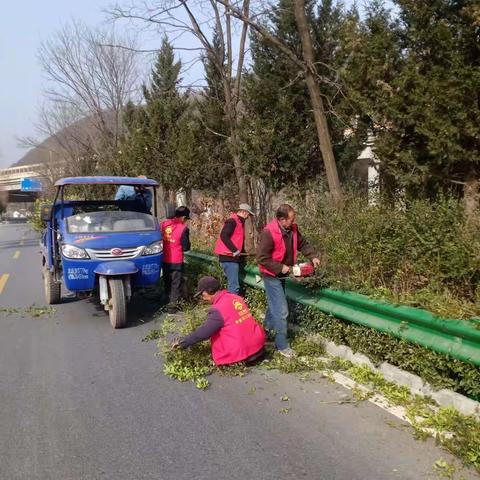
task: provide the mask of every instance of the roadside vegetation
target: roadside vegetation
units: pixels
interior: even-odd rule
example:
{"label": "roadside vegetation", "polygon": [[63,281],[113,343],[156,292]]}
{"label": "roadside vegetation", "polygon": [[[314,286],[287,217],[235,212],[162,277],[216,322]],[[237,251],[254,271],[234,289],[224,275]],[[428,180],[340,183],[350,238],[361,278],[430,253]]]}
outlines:
{"label": "roadside vegetation", "polygon": [[[296,333],[292,345],[298,356],[289,360],[276,353],[271,344],[267,347],[267,358],[255,367],[248,367],[242,364],[220,367],[214,365],[211,359],[209,342],[202,342],[187,350],[170,349],[173,340],[191,332],[205,319],[206,306],[190,306],[186,308],[184,318],[165,316],[158,330],[152,330],[143,341],[156,341],[160,353],[163,357],[163,371],[165,375],[182,382],[193,382],[198,389],[205,390],[209,388],[217,375],[245,376],[254,368],[258,369],[277,370],[286,374],[299,374],[304,380],[315,381],[315,373],[334,381],[333,374],[339,372],[354,380],[356,384],[352,391],[352,400],[339,400],[339,402],[354,403],[365,401],[376,395],[381,395],[389,405],[403,407],[412,428],[412,433],[420,440],[433,436],[442,447],[458,457],[467,465],[473,465],[480,473],[480,421],[479,417],[462,415],[452,407],[439,407],[430,398],[412,394],[407,388],[385,380],[383,376],[365,366],[360,366],[339,358],[326,355],[323,346],[309,337],[305,330]],[[254,291],[247,297],[254,311],[262,308],[258,303],[258,292]],[[287,414],[292,406],[288,395],[281,398],[287,406],[279,412]],[[426,364],[435,359],[427,357]],[[478,387],[479,378],[474,381]],[[415,355],[423,353],[416,350]],[[332,319],[331,324],[337,323]]]}
{"label": "roadside vegetation", "polygon": [[443,318],[471,318],[480,316],[480,224],[469,222],[462,202],[452,197],[441,196],[434,201],[422,199],[406,201],[404,205],[396,207],[380,201],[377,205],[369,205],[358,195],[347,195],[342,209],[336,209],[319,195],[307,204],[299,203],[299,223],[303,233],[315,242],[325,254],[323,282],[332,288],[354,291],[398,303],[424,308]]}
{"label": "roadside vegetation", "polygon": [[[182,382],[193,382],[198,389],[215,388],[215,375],[246,376],[252,368],[277,370],[283,373],[299,375],[302,379],[315,381],[315,376],[319,374],[334,381],[334,373],[341,373],[356,382],[352,392],[354,403],[365,401],[376,395],[381,395],[389,405],[402,407],[411,425],[412,433],[420,440],[433,436],[442,447],[458,457],[467,465],[473,465],[480,473],[480,420],[478,416],[463,415],[451,407],[440,407],[430,398],[412,394],[407,387],[397,385],[365,366],[357,365],[343,359],[327,355],[319,338],[350,346],[355,351],[363,352],[376,365],[385,361],[416,374],[436,388],[448,388],[474,398],[480,398],[480,368],[378,332],[325,315],[314,309],[295,304],[291,305],[290,322],[294,327],[290,334],[293,338],[292,345],[298,356],[289,360],[276,353],[271,343],[267,344],[267,358],[253,368],[242,364],[229,367],[216,367],[211,358],[209,342],[202,342],[187,350],[171,349],[171,342],[195,330],[205,318],[207,306],[197,304],[186,304],[183,317],[167,316],[162,319],[160,329],[152,330],[143,341],[155,341],[163,361],[163,371],[165,375]],[[263,291],[246,287],[246,298],[253,315],[259,322],[263,319],[266,308],[266,299]],[[220,276],[220,267],[215,262],[209,265],[192,262],[189,266],[188,285],[191,290],[201,275],[210,274]],[[292,404],[286,396],[285,407],[279,412],[288,414]],[[444,469],[442,461],[438,469]]]}

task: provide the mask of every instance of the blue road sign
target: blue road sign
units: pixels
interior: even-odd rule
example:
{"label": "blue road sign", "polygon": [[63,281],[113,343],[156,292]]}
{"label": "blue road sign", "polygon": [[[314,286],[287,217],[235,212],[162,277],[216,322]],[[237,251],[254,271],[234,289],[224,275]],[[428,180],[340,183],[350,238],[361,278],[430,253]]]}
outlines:
{"label": "blue road sign", "polygon": [[40,181],[36,179],[28,178],[22,178],[20,183],[21,189],[21,191],[26,192],[41,192],[42,190],[42,185]]}

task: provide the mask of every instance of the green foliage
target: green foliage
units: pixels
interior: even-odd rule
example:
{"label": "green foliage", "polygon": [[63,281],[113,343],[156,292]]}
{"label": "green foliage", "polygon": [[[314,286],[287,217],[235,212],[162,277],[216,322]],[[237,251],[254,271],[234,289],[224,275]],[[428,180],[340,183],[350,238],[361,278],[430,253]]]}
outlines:
{"label": "green foliage", "polygon": [[406,408],[408,417],[421,437],[425,434],[426,429],[433,429],[438,433],[436,438],[443,447],[480,471],[480,420],[473,416],[467,416],[460,413],[452,407],[442,407],[438,408],[427,398],[411,394],[408,388],[386,381],[382,375],[371,370],[367,367],[356,365],[347,370],[347,374],[356,381],[382,394],[393,405],[400,405]]}
{"label": "green foliage", "polygon": [[[334,151],[341,178],[355,179],[365,187],[365,163],[357,159],[370,129],[375,135],[375,152],[381,163],[381,185],[392,197],[403,188],[407,198],[428,198],[452,188],[459,197],[464,180],[478,178],[480,170],[479,78],[478,8],[474,2],[394,0],[393,14],[382,0],[369,1],[361,18],[355,6],[348,9],[334,0],[322,0],[318,3],[306,2],[307,19],[311,27],[315,60]],[[217,67],[225,63],[225,53],[221,47],[220,35],[214,31],[212,42],[213,50],[203,57],[206,87],[181,93],[181,62],[175,59],[172,45],[164,38],[149,81],[143,88],[145,105],[128,105],[125,110],[126,132],[114,167],[115,173],[144,174],[154,176],[170,189],[200,189],[234,198],[238,188],[232,161],[232,126],[238,129],[242,165],[252,182],[252,196],[258,181],[271,193],[293,185],[303,187],[306,177],[321,183],[324,172],[310,100],[303,73],[278,49],[253,33],[251,39],[252,62],[244,73],[240,121],[227,117],[224,73]],[[263,25],[301,58],[302,52],[291,0],[277,0]]]}
{"label": "green foliage", "polygon": [[122,143],[116,168],[118,174],[130,174],[134,175],[143,174],[157,179],[172,188],[184,187],[185,169],[178,168],[179,158],[178,154],[180,123],[184,115],[188,115],[188,97],[179,91],[181,61],[175,61],[173,47],[165,36],[154,66],[152,70],[149,85],[143,85],[143,93],[146,104],[136,106],[132,104],[127,105],[125,111],[125,122],[127,132]]}
{"label": "green foliage", "polygon": [[[375,392],[382,394],[392,405],[403,405],[419,439],[427,437],[432,427],[438,432],[437,439],[446,449],[480,470],[480,423],[476,417],[462,415],[452,408],[437,408],[429,398],[411,394],[407,388],[388,381],[380,374],[364,366],[355,365],[342,359],[326,357],[324,348],[309,335],[315,333],[341,344],[349,345],[354,351],[360,351],[376,362],[387,361],[406,370],[417,374],[436,387],[445,387],[472,396],[480,396],[480,368],[445,356],[416,345],[412,345],[385,334],[321,314],[318,310],[295,305],[291,313],[291,320],[297,322],[301,330],[291,342],[297,356],[287,359],[267,345],[267,359],[261,364],[262,368],[278,370],[285,373],[300,373],[307,375],[311,372],[318,372],[328,376],[330,372],[341,370],[360,384],[352,390],[356,402],[368,400]],[[215,367],[211,359],[209,346],[206,341],[188,350],[170,349],[168,335],[186,334],[194,330],[205,317],[205,307],[196,307],[187,311],[185,324],[168,317],[160,329],[149,333],[148,338],[160,338],[159,347],[165,356],[164,373],[178,380],[195,382],[197,388],[204,390],[211,385],[205,377],[213,372],[230,375],[244,375],[248,370],[242,365],[231,367]],[[247,287],[246,299],[255,316],[260,319],[265,309],[265,293]],[[196,262],[197,269],[192,279],[202,274],[201,267],[204,263]],[[280,409],[280,413],[289,414],[290,407]],[[287,403],[290,397],[283,395],[280,400]],[[367,390],[359,385],[367,386]]]}
{"label": "green foliage", "polygon": [[402,207],[392,207],[385,202],[375,206],[369,205],[360,195],[352,194],[346,197],[342,209],[337,209],[324,197],[318,195],[306,205],[298,204],[301,215],[299,222],[303,233],[319,246],[326,256],[321,277],[317,278],[320,287],[329,284],[333,288],[350,290],[400,303],[423,307],[443,317],[467,318],[480,314],[480,308],[477,300],[479,293],[477,287],[480,277],[480,229],[466,222],[462,203],[455,199],[446,197],[433,201],[421,200],[408,202]]}
{"label": "green foliage", "polygon": [[[325,315],[312,307],[307,307],[291,303],[290,308],[290,321],[298,325],[305,334],[316,333],[338,344],[350,346],[354,351],[364,353],[376,364],[386,361],[400,368],[418,375],[427,382],[438,388],[448,388],[467,395],[473,398],[480,398],[480,368],[470,364],[433,351],[421,346],[409,343],[384,333],[378,332],[369,328],[354,324]],[[245,297],[254,317],[259,321],[263,320],[267,305],[264,292],[260,290],[246,287]],[[205,274],[216,272],[217,278],[221,278],[220,265],[216,262],[208,266],[202,262],[195,262],[190,265],[195,267],[190,277],[195,285],[199,277]],[[271,362],[271,368],[278,368],[286,372],[306,371],[309,367],[296,359],[291,362],[286,363],[276,355]],[[292,345],[303,355],[308,352],[309,344],[304,344],[301,339],[295,341],[300,343]],[[320,347],[310,346],[314,349]]]}
{"label": "green foliage", "polygon": [[[468,464],[472,464],[480,472],[480,422],[473,416],[464,416],[454,409],[447,407],[442,407],[438,411],[431,415],[426,417],[416,425],[422,428],[433,428],[441,432],[439,439],[441,444],[452,453],[458,456]],[[441,435],[445,433],[448,435]]]}
{"label": "green foliage", "polygon": [[313,308],[297,307],[293,315],[304,332],[317,333],[338,344],[350,346],[354,351],[364,353],[376,364],[386,361],[398,367],[418,375],[427,382],[438,388],[448,388],[472,397],[480,398],[480,368],[471,364],[457,360],[414,344],[408,343],[386,334],[325,315]]}
{"label": "green foliage", "polygon": [[[319,171],[319,157],[317,148],[313,118],[307,106],[309,101],[306,85],[302,76],[298,74],[298,68],[277,49],[257,36],[252,34],[251,43],[253,61],[251,74],[246,77],[247,105],[247,114],[244,119],[244,140],[249,172],[265,180],[276,190],[315,164],[315,170]],[[288,0],[281,0],[270,15],[271,27],[275,34],[290,47],[300,53],[300,42],[296,28],[292,2]],[[314,14],[309,6],[309,18]]]}
{"label": "green foliage", "polygon": [[166,317],[163,321],[161,328],[154,333],[150,332],[152,337],[159,337],[158,346],[164,357],[164,373],[168,376],[183,382],[188,381],[192,381],[199,385],[204,385],[205,383],[202,379],[213,371],[214,365],[211,359],[210,350],[208,343],[204,342],[195,345],[188,350],[176,349],[171,349],[171,343],[174,337],[181,335],[185,335],[189,333],[199,326],[205,317],[205,308],[201,307],[197,307],[186,310],[185,317],[185,323],[180,323],[171,317]]}
{"label": "green foliage", "polygon": [[203,262],[197,261],[192,258],[188,258],[187,263],[188,266],[186,270],[187,284],[187,288],[190,298],[194,293],[199,280],[202,276],[212,276],[220,280],[224,279],[224,275],[220,265],[217,261],[207,265]]}
{"label": "green foliage", "polygon": [[214,29],[212,43],[212,50],[203,56],[202,61],[205,72],[205,80],[206,86],[195,97],[193,105],[195,113],[192,119],[191,131],[195,138],[194,143],[196,162],[201,164],[198,172],[196,185],[205,191],[215,193],[221,192],[225,196],[233,196],[237,190],[237,186],[233,166],[229,140],[231,132],[226,114],[225,92],[223,72],[219,70],[218,65],[225,65],[225,52],[222,48],[221,38],[223,34]]}
{"label": "green foliage", "polygon": [[454,475],[456,471],[456,467],[443,459],[440,459],[435,462],[434,467],[435,472],[439,474],[442,478],[450,478],[450,479],[454,478]]}
{"label": "green foliage", "polygon": [[245,288],[245,299],[248,306],[254,318],[258,320],[263,319],[267,308],[267,302],[265,294],[262,290],[251,288]]}
{"label": "green foliage", "polygon": [[52,307],[46,306],[39,306],[33,305],[29,307],[24,309],[24,314],[34,318],[39,318],[47,316],[47,317],[52,316],[56,313],[56,309]]}
{"label": "green foliage", "polygon": [[153,102],[158,98],[166,96],[177,96],[178,87],[181,81],[180,74],[182,66],[181,61],[175,61],[174,49],[165,35],[162,40],[161,48],[152,71],[151,77],[150,88],[143,84],[143,91],[145,99],[149,102]]}
{"label": "green foliage", "polygon": [[480,82],[478,28],[473,2],[455,2],[451,0],[433,0],[425,3],[412,0],[398,0],[393,2],[397,10],[395,14],[390,13],[380,0],[368,4],[365,20],[349,30],[349,42],[343,46],[351,55],[349,65],[341,73],[347,89],[349,99],[359,111],[361,121],[366,121],[377,135],[375,144],[377,157],[382,161],[383,180],[387,187],[405,186],[408,194],[416,198],[429,195],[453,187],[452,181],[464,181],[471,173],[478,178],[480,156],[479,93],[478,86]]}
{"label": "green foliage", "polygon": [[[245,100],[247,112],[243,120],[244,156],[249,174],[262,179],[275,192],[292,183],[299,184],[307,177],[323,175],[323,165],[319,149],[316,128],[311,109],[310,98],[303,73],[280,50],[257,35],[252,34],[251,45],[253,62],[251,71],[245,78],[246,92]],[[327,80],[322,82],[322,91],[327,108],[329,124],[335,151],[341,162],[347,161],[346,146],[351,140],[344,137],[343,132],[346,126],[344,112],[339,112],[341,96],[335,78],[335,65],[342,60],[336,56],[339,51],[339,33],[344,17],[342,8],[329,0],[323,0],[315,13],[313,2],[307,2],[307,16],[313,30],[318,74]],[[291,0],[280,0],[270,14],[267,28],[301,58],[302,52]]]}
{"label": "green foliage", "polygon": [[172,341],[188,334],[195,330],[206,319],[207,309],[205,305],[186,306],[184,322],[168,316],[163,320],[160,329],[151,331],[144,339],[144,341],[158,339],[157,345],[164,358],[164,374],[182,382],[193,381],[198,389],[205,390],[211,385],[205,377],[213,373],[232,376],[244,375],[247,369],[242,363],[230,366],[216,366],[211,357],[210,342],[201,342],[185,350],[171,348]]}
{"label": "green foliage", "polygon": [[0,313],[1,313],[7,316],[15,315],[19,315],[22,317],[29,317],[36,318],[49,317],[55,315],[56,309],[52,307],[46,306],[42,306],[32,305],[25,308],[11,308],[13,307],[5,308],[0,308]]}

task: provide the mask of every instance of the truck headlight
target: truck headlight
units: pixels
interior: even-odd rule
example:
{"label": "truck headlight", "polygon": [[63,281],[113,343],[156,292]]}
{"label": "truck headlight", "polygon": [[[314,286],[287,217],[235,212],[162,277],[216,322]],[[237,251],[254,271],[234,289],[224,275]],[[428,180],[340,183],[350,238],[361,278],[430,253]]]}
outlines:
{"label": "truck headlight", "polygon": [[143,256],[151,255],[155,255],[161,253],[163,249],[163,242],[161,241],[157,241],[145,247],[142,253]]}
{"label": "truck headlight", "polygon": [[90,258],[88,254],[85,249],[77,247],[78,246],[70,245],[67,244],[62,246],[61,248],[63,256],[70,259],[88,259]]}

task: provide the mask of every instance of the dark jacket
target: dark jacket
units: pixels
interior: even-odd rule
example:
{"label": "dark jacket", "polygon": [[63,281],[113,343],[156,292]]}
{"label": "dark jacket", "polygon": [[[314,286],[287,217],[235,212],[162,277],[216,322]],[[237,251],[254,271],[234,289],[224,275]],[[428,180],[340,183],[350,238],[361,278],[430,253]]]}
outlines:
{"label": "dark jacket", "polygon": [[179,342],[180,348],[187,348],[199,342],[206,340],[210,338],[218,331],[224,326],[224,320],[219,310],[215,308],[210,308],[207,315],[207,319],[193,332],[188,335]]}
{"label": "dark jacket", "polygon": [[[270,231],[264,229],[261,233],[258,247],[257,248],[257,262],[279,277],[283,277],[287,276],[281,273],[283,265],[292,266],[294,265],[293,245],[293,233],[291,230],[287,230],[281,227],[282,234],[286,249],[286,252],[282,262],[277,262],[272,259],[272,255],[274,244]],[[297,249],[304,255],[311,260],[317,256],[316,251],[301,234],[298,230],[297,235],[298,242]]]}
{"label": "dark jacket", "polygon": [[[232,253],[237,250],[231,239],[232,236],[236,227],[236,221],[232,218],[228,218],[225,222],[220,234],[220,237],[225,246],[230,249]],[[245,262],[245,256],[240,255],[236,257],[224,255],[219,255],[219,262],[236,262],[238,263]],[[243,241],[241,252],[245,254],[245,238]],[[238,217],[244,226],[245,224],[245,219],[241,217]]]}

